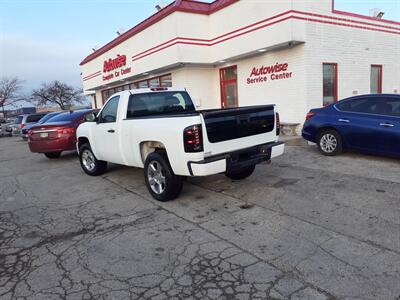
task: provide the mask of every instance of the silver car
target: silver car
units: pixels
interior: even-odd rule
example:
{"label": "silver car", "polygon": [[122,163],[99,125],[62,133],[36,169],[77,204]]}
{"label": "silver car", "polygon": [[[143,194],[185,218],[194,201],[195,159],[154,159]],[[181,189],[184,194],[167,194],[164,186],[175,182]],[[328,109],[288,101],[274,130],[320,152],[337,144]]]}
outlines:
{"label": "silver car", "polygon": [[7,122],[9,120],[1,119],[0,122],[0,136],[12,136],[12,125],[15,123]]}
{"label": "silver car", "polygon": [[12,127],[12,135],[17,136],[21,136],[22,130],[27,124],[31,123],[35,123],[39,121],[42,117],[46,115],[46,113],[40,113],[36,114],[26,114],[17,116],[14,123]]}

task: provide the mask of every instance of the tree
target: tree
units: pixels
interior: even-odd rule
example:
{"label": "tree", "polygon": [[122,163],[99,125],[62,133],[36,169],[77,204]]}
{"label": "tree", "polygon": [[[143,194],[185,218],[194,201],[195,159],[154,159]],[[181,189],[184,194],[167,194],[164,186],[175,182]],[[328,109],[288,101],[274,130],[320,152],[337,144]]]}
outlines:
{"label": "tree", "polygon": [[74,87],[62,82],[56,80],[50,83],[43,83],[40,88],[36,89],[32,91],[31,100],[34,103],[39,106],[44,106],[50,104],[55,104],[59,106],[62,110],[69,109],[72,104],[78,103],[82,103],[85,98],[81,89]]}
{"label": "tree", "polygon": [[22,101],[23,99],[20,93],[21,93],[22,86],[23,82],[17,77],[10,78],[8,77],[4,77],[0,79],[0,107],[2,108],[3,116],[5,116],[4,113],[4,107],[8,105],[13,105],[17,102]]}

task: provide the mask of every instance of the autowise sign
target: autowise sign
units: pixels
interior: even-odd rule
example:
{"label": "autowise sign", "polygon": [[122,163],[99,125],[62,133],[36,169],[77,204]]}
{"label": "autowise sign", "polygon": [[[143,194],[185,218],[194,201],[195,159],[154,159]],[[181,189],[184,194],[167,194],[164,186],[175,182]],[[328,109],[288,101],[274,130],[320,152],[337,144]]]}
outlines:
{"label": "autowise sign", "polygon": [[118,54],[116,58],[111,58],[105,61],[104,60],[103,69],[103,73],[105,73],[105,75],[103,75],[103,81],[107,81],[123,75],[127,74],[131,72],[131,67],[126,67],[128,68],[120,69],[126,66],[126,55],[120,55]]}
{"label": "autowise sign", "polygon": [[289,72],[289,63],[276,63],[275,65],[271,65],[265,66],[263,65],[259,67],[253,67],[249,77],[245,80],[247,84],[255,84],[264,83],[270,81],[292,78],[294,72]]}

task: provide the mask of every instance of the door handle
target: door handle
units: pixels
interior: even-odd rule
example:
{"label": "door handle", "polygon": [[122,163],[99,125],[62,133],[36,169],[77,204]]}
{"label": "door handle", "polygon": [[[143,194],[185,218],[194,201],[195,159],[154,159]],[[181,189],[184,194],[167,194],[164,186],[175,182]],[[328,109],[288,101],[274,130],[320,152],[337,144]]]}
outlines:
{"label": "door handle", "polygon": [[110,129],[109,128],[108,133],[115,133],[115,130],[114,129]]}
{"label": "door handle", "polygon": [[390,123],[380,123],[380,126],[387,127],[394,127],[394,125]]}
{"label": "door handle", "polygon": [[348,123],[351,121],[347,119],[338,119],[339,122]]}

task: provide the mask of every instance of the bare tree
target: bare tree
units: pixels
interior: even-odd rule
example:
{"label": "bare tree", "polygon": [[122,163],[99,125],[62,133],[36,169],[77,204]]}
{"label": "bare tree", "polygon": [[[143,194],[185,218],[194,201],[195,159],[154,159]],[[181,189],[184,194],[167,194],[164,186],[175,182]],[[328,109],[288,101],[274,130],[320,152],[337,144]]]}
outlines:
{"label": "bare tree", "polygon": [[70,108],[70,106],[76,103],[83,103],[85,98],[81,89],[74,87],[62,82],[56,80],[50,83],[43,83],[40,88],[36,89],[32,91],[31,100],[34,103],[39,106],[44,106],[50,104],[55,104],[59,106],[63,110]]}
{"label": "bare tree", "polygon": [[0,79],[0,106],[2,109],[3,115],[4,117],[4,107],[8,105],[13,105],[17,102],[22,101],[23,99],[21,95],[21,92],[23,81],[16,77],[11,78],[7,77],[4,77]]}

